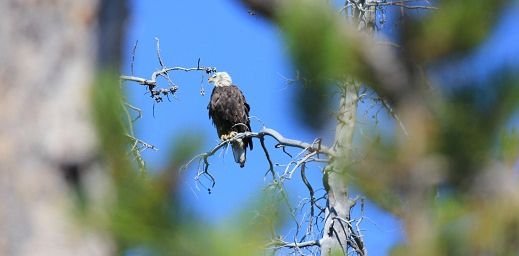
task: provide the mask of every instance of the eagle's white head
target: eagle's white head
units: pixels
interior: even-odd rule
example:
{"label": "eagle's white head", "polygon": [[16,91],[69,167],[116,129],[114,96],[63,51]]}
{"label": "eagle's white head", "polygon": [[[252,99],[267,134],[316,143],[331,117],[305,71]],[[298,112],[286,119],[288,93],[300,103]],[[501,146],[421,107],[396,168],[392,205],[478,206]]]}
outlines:
{"label": "eagle's white head", "polygon": [[208,79],[209,84],[210,83],[215,83],[213,84],[217,87],[229,86],[233,83],[232,82],[231,78],[228,73],[224,72],[217,72],[212,76]]}

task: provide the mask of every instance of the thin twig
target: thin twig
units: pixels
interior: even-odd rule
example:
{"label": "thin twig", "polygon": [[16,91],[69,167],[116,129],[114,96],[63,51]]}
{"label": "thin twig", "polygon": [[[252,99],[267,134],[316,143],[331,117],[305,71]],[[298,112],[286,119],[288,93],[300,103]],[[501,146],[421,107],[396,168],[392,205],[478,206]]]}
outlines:
{"label": "thin twig", "polygon": [[126,134],[127,137],[133,140],[135,144],[134,143],[134,148],[131,149],[134,150],[136,146],[136,145],[140,145],[144,148],[142,149],[149,149],[153,150],[158,151],[158,148],[153,145],[150,144],[133,136],[129,134]]}
{"label": "thin twig", "polygon": [[270,157],[270,155],[265,145],[264,141],[264,137],[261,137],[260,139],[260,143],[267,159],[269,166],[268,173],[269,171],[272,175],[273,180],[276,180],[276,177],[272,161]]}
{"label": "thin twig", "polygon": [[408,132],[405,126],[396,113],[386,100],[382,99],[381,100],[381,101],[383,105],[387,110],[392,117],[398,122],[400,127],[406,136],[408,136]]}
{"label": "thin twig", "polygon": [[141,118],[142,116],[142,111],[141,109],[134,106],[128,103],[125,103],[125,106],[131,109],[137,113],[137,116],[135,118],[131,119],[131,121],[132,123]]}
{"label": "thin twig", "polygon": [[310,153],[306,155],[295,163],[294,167],[287,173],[286,173],[282,176],[287,179],[291,179],[292,176],[296,169],[297,169],[307,162],[313,156],[317,154],[317,153],[315,150],[314,152],[310,152]]}
{"label": "thin twig", "polygon": [[161,56],[160,51],[160,42],[159,38],[155,37],[156,43],[156,47],[157,57],[160,65],[163,70],[164,68],[164,63]]}
{"label": "thin twig", "polygon": [[131,68],[131,74],[133,77],[134,73],[134,65],[136,50],[138,44],[138,40],[136,40],[136,41],[133,48],[132,53]]}
{"label": "thin twig", "polygon": [[311,233],[312,231],[313,224],[313,220],[315,216],[315,204],[316,206],[315,194],[314,190],[312,186],[308,180],[306,176],[306,165],[304,162],[301,166],[301,177],[303,182],[307,188],[309,192],[310,200],[310,219],[308,227],[308,232],[306,233]]}

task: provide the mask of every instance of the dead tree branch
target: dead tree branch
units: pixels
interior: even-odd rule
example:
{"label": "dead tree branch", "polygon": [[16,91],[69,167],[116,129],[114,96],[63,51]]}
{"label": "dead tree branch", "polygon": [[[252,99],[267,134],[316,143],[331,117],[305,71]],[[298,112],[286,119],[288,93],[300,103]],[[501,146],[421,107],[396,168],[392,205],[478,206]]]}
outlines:
{"label": "dead tree branch", "polygon": [[289,147],[302,149],[309,153],[303,158],[305,161],[298,160],[296,166],[300,166],[306,161],[316,161],[312,156],[316,156],[319,154],[323,154],[331,157],[332,152],[329,148],[319,143],[309,143],[297,140],[286,138],[274,129],[264,127],[260,132],[247,132],[239,133],[232,138],[221,142],[209,151],[196,156],[189,161],[183,166],[182,170],[184,170],[192,163],[198,159],[199,164],[197,174],[195,177],[195,181],[199,182],[202,176],[207,176],[211,183],[210,188],[214,187],[215,183],[215,179],[209,172],[209,166],[210,164],[208,160],[211,156],[215,155],[217,152],[231,143],[239,139],[250,138],[255,138],[259,139],[269,164],[268,173],[271,172],[273,180],[277,179],[274,169],[274,165],[271,158],[268,150],[264,142],[265,137],[270,137],[277,141],[275,148],[280,148]]}
{"label": "dead tree branch", "polygon": [[[169,72],[178,71],[190,72],[193,71],[202,71],[208,74],[216,72],[216,68],[212,67],[205,67],[200,65],[200,59],[198,59],[196,67],[189,68],[177,66],[175,67],[168,67],[166,66],[160,51],[160,42],[158,38],[155,38],[156,42],[156,55],[161,69],[152,73],[149,79],[137,76],[134,75],[134,64],[138,41],[136,41],[132,49],[132,56],[130,66],[131,75],[121,75],[119,80],[124,81],[136,82],[146,87],[151,97],[157,102],[161,102],[163,96],[168,97],[175,94],[178,90],[179,86],[175,84],[169,76]],[[155,146],[137,138],[133,133],[133,122],[140,118],[142,115],[142,111],[138,108],[126,102],[124,105],[128,121],[129,130],[126,136],[131,140],[131,146],[130,151],[135,155],[135,159],[143,171],[145,169],[144,161],[142,157],[141,152],[148,149],[154,150],[158,150]],[[163,77],[167,82],[169,86],[166,88],[158,88],[158,77]],[[129,108],[137,113],[137,115],[134,119],[129,112]]]}
{"label": "dead tree branch", "polygon": [[[370,3],[366,3],[367,6],[381,7],[388,6],[401,7],[407,9],[414,9],[433,10],[437,10],[440,8],[431,5],[430,6],[429,1],[421,1],[413,0],[411,1],[374,1]],[[416,5],[411,3],[423,2],[425,2],[429,5]]]}
{"label": "dead tree branch", "polygon": [[[162,96],[166,96],[173,95],[179,90],[179,86],[175,85],[169,76],[169,73],[175,71],[185,71],[183,72],[202,71],[206,73],[206,74],[210,74],[216,72],[216,67],[205,67],[200,65],[200,59],[198,59],[196,67],[187,68],[178,66],[174,67],[169,67],[165,66],[163,59],[160,52],[160,42],[158,38],[155,38],[156,42],[156,52],[159,64],[161,69],[152,73],[149,79],[133,75],[133,60],[135,57],[136,43],[133,49],[133,55],[132,60],[131,71],[132,75],[121,75],[120,78],[123,81],[127,81],[136,82],[141,85],[146,86],[149,92],[151,97],[157,102],[162,102],[163,99]],[[169,86],[166,88],[156,88],[158,85],[157,77],[162,77],[167,80]]]}
{"label": "dead tree branch", "polygon": [[302,248],[314,246],[318,246],[320,245],[320,241],[319,240],[315,240],[303,242],[295,242],[291,243],[281,240],[277,240],[272,242],[269,244],[269,247],[274,249],[287,248]]}
{"label": "dead tree branch", "polygon": [[129,134],[127,134],[125,135],[133,141],[133,145],[131,149],[132,150],[137,150],[141,151],[147,149],[158,151],[158,147],[157,149],[155,146],[148,143]]}

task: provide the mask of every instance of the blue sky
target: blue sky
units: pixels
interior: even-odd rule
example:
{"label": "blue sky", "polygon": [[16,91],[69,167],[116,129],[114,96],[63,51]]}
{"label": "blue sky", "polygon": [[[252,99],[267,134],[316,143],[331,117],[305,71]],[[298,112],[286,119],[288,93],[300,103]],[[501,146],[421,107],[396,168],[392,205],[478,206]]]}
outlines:
{"label": "blue sky", "polygon": [[[156,57],[154,37],[160,38],[162,58],[167,66],[195,67],[199,57],[202,65],[213,66],[220,71],[227,71],[244,93],[251,107],[251,115],[256,116],[267,126],[275,129],[287,137],[308,141],[320,136],[333,134],[333,126],[318,134],[314,134],[295,119],[294,108],[291,102],[294,90],[293,85],[288,85],[283,77],[295,77],[280,31],[271,24],[258,16],[250,16],[245,8],[235,1],[195,1],[191,0],[155,1],[133,0],[130,7],[131,13],[125,51],[124,74],[129,74],[131,50],[135,41],[139,41],[134,64],[135,76],[148,77],[160,67]],[[135,124],[138,137],[158,147],[159,151],[147,151],[143,155],[152,170],[160,170],[167,162],[169,148],[173,141],[189,133],[204,138],[203,152],[208,150],[218,143],[217,135],[208,116],[206,108],[212,87],[207,84],[207,76],[201,72],[182,73],[170,73],[171,79],[181,87],[174,99],[155,105],[142,86],[134,83],[126,83],[129,101],[143,110],[143,117]],[[231,152],[211,158],[211,171],[216,179],[216,185],[211,194],[204,190],[197,190],[193,177],[195,173],[193,167],[184,173],[181,192],[185,205],[202,220],[217,224],[233,217],[235,213],[247,205],[270,180],[265,175],[267,164],[260,146],[257,142],[254,150],[249,152],[245,168],[241,169],[234,163]],[[519,52],[517,45],[519,34],[514,26],[514,16],[519,13],[516,3],[514,10],[508,12],[495,34],[465,65],[474,65],[476,70],[487,70],[490,66],[496,67],[504,62],[517,63]],[[367,204],[365,215],[369,218],[364,225],[367,248],[371,255],[385,255],[390,246],[403,237],[397,220],[383,212],[374,205]],[[308,193],[297,174],[287,184],[287,191],[294,204]],[[273,141],[268,141],[274,161],[281,164],[288,163],[289,158],[273,149]],[[317,188],[322,183],[318,168],[308,170],[310,182]],[[359,116],[368,120],[369,115],[364,114],[368,106],[359,106]],[[260,130],[262,123],[252,120],[252,130]],[[391,127],[391,123],[383,118],[378,126]],[[205,97],[200,94],[200,88],[206,89]]]}

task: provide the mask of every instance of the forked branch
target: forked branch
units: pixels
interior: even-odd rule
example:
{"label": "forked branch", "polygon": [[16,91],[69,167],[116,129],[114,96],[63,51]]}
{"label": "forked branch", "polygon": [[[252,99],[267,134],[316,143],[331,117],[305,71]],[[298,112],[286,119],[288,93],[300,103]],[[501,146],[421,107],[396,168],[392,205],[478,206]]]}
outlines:
{"label": "forked branch", "polygon": [[[157,102],[162,102],[162,96],[174,95],[179,88],[179,86],[175,85],[172,80],[169,76],[169,72],[176,71],[182,71],[186,72],[197,71],[202,71],[209,74],[216,72],[216,67],[205,67],[200,65],[200,59],[198,59],[196,67],[187,68],[178,66],[174,67],[167,67],[164,63],[163,59],[160,52],[160,42],[158,38],[155,38],[156,42],[156,52],[159,64],[161,69],[156,71],[151,74],[149,79],[133,75],[133,60],[135,59],[135,55],[137,44],[134,45],[133,52],[131,70],[132,75],[121,75],[120,78],[123,81],[130,81],[139,83],[141,85],[146,86],[149,92],[151,97]],[[169,86],[166,88],[161,88],[157,89],[158,77],[163,77],[167,82]]]}

